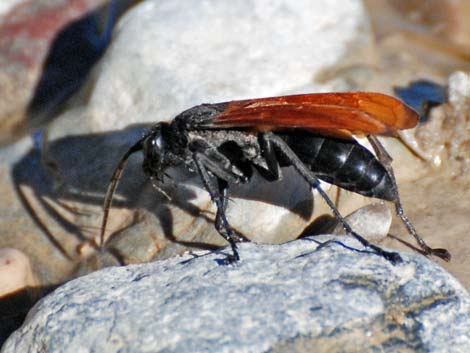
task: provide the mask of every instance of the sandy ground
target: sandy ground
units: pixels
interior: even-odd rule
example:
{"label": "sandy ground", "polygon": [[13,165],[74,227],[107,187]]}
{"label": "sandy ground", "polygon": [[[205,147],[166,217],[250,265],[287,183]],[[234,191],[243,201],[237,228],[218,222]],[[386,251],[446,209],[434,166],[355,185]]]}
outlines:
{"label": "sandy ground", "polygon": [[[400,191],[403,205],[409,217],[420,234],[431,247],[442,247],[448,249],[452,255],[451,261],[447,263],[437,258],[433,259],[450,272],[468,289],[470,288],[470,175],[463,176],[458,178],[450,175],[446,169],[437,171],[431,172],[419,180],[400,184]],[[414,240],[410,238],[399,220],[395,218],[390,233],[414,245]],[[406,246],[402,245],[395,239],[390,237],[384,241],[383,245],[406,250]]]}

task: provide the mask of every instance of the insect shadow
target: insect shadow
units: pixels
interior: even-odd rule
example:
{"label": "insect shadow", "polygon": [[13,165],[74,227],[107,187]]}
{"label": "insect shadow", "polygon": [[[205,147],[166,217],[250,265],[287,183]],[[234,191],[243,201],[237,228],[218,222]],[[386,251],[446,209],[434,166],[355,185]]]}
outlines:
{"label": "insect shadow", "polygon": [[[76,256],[64,247],[61,234],[54,234],[52,223],[57,224],[66,232],[76,237],[78,241],[84,242],[90,239],[90,235],[97,235],[102,214],[93,208],[94,215],[88,215],[87,206],[102,206],[105,192],[116,163],[124,151],[143,135],[151,125],[141,124],[128,127],[124,130],[95,134],[69,136],[58,139],[49,143],[48,155],[57,163],[57,172],[51,174],[49,169],[41,162],[41,151],[36,148],[30,149],[13,167],[11,173],[15,190],[26,212],[55,248],[72,261]],[[124,173],[117,193],[119,196],[112,205],[117,208],[136,209],[144,209],[154,214],[160,224],[165,238],[180,245],[212,250],[220,248],[203,242],[178,240],[178,236],[174,233],[174,221],[168,201],[158,191],[154,190],[150,181],[142,170],[142,156],[138,153],[129,160],[129,166]],[[270,192],[260,192],[255,182],[254,184],[233,189],[230,196],[251,200],[255,200],[290,209],[303,218],[308,219],[313,213],[313,200],[309,187],[305,185],[306,199],[301,206],[293,209],[282,185],[274,186]],[[176,197],[171,200],[171,204],[193,217],[201,217],[212,223],[214,216],[191,203],[197,196],[191,186],[196,185],[202,187],[198,177],[183,170],[176,169],[172,175],[174,185],[163,185],[178,189]],[[69,215],[82,216],[93,222],[86,227],[75,223]],[[124,255],[116,253],[115,257],[121,262],[125,262]],[[278,183],[291,183],[290,178],[286,178]],[[299,177],[298,184],[304,185]]]}

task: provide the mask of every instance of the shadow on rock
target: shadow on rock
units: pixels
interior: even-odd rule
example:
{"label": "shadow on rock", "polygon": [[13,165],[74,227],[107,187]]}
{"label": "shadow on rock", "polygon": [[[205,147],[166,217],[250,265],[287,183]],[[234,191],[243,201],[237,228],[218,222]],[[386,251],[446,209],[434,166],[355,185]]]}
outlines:
{"label": "shadow on rock", "polygon": [[[15,164],[12,171],[12,177],[16,192],[27,213],[55,247],[65,256],[72,260],[74,256],[64,246],[60,239],[50,226],[51,222],[58,224],[65,231],[74,235],[79,242],[90,240],[90,227],[94,237],[98,234],[101,220],[101,212],[97,211],[101,207],[110,178],[119,160],[129,147],[142,137],[149,125],[135,125],[124,130],[99,134],[68,136],[51,142],[48,151],[48,158],[54,161],[56,168],[52,169],[42,162],[40,150],[34,148]],[[192,218],[201,217],[212,223],[212,216],[195,204],[191,203],[197,197],[194,185],[201,186],[199,176],[189,173],[183,168],[169,171],[171,182],[162,185],[166,192],[172,196],[171,203],[155,190],[142,170],[142,154],[138,153],[130,158],[119,185],[112,205],[119,209],[146,210],[155,216],[158,225],[150,224],[147,216],[143,222],[138,215],[130,225],[131,229],[134,223],[141,223],[148,233],[155,232],[160,228],[167,240],[196,248],[213,249],[213,245],[205,244],[204,240],[184,241],[174,231],[173,207],[182,210],[185,216]],[[260,201],[289,209],[289,195],[285,195],[285,188],[276,186],[269,192],[259,192],[265,188],[267,183],[255,181],[249,184],[234,188],[229,196]],[[304,207],[291,210],[306,219],[313,213],[313,207]],[[75,222],[81,215],[84,221]],[[95,215],[90,215],[90,209],[94,210]],[[310,189],[305,185],[306,193]],[[123,257],[116,254],[117,259]],[[281,181],[287,183],[291,181]]]}

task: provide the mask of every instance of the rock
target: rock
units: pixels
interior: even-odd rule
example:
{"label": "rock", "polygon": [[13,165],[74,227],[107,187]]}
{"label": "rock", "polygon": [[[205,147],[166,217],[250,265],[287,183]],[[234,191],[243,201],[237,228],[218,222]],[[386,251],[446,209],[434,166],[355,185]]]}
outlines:
{"label": "rock", "polygon": [[230,3],[211,0],[203,2],[195,0],[182,3],[169,0],[159,1],[151,0],[144,2],[128,13],[117,26],[114,38],[98,73],[90,100],[89,115],[93,131],[106,131],[123,128],[134,122],[153,122],[172,119],[178,113],[190,107],[204,102],[211,103],[237,99],[326,90],[328,86],[316,79],[322,72],[339,65],[364,66],[373,62],[372,39],[362,1],[348,0],[339,3],[328,1],[259,1],[247,0]]}
{"label": "rock", "polygon": [[1,2],[0,7],[0,18],[3,16],[7,15],[12,8],[19,3],[27,1],[28,0],[5,0]]}
{"label": "rock", "polygon": [[470,102],[470,72],[458,71],[449,76],[449,88],[448,92],[449,98],[449,105],[446,119],[444,123],[447,129],[451,130],[448,142],[448,156],[457,166],[456,175],[462,179],[467,178],[470,174],[470,120],[468,116],[468,109]]}
{"label": "rock", "polygon": [[[41,126],[57,114],[56,110],[80,85],[87,72],[84,66],[89,68],[90,54],[93,50],[98,53],[106,43],[105,39],[102,46],[98,39],[96,19],[86,14],[96,10],[105,0],[59,0],[55,1],[41,0],[33,1],[19,0],[2,2],[0,6],[0,90],[2,94],[0,98],[0,146],[11,142]],[[58,45],[61,38],[65,39]]]}
{"label": "rock", "polygon": [[[407,103],[422,100],[421,104],[429,110],[429,114],[422,116],[419,124],[416,128],[401,132],[401,137],[405,144],[423,159],[431,163],[436,167],[446,167],[459,177],[467,174],[470,169],[470,126],[468,122],[467,112],[470,99],[470,73],[462,71],[456,71],[449,76],[446,86],[429,81],[414,82],[406,89],[398,88],[397,93],[401,93],[403,98],[407,98],[404,94],[408,95]],[[413,88],[418,90],[418,84],[428,86],[419,88],[421,92],[412,92]]]}
{"label": "rock", "polygon": [[33,272],[29,258],[22,252],[16,249],[8,248],[0,249],[0,342],[0,346],[13,331],[20,327],[27,313],[38,299],[42,293],[36,287],[38,283],[36,276]]}
{"label": "rock", "polygon": [[449,76],[449,84],[448,98],[450,103],[454,106],[456,110],[462,110],[470,99],[470,73],[463,71],[456,71]]}
{"label": "rock", "polygon": [[360,249],[358,243],[350,237],[319,236],[277,245],[242,244],[240,248],[241,261],[235,265],[220,265],[223,253],[193,254],[148,264],[108,268],[67,283],[39,302],[29,314],[25,324],[9,338],[2,348],[1,353],[51,351],[71,352],[84,351],[115,352],[120,351],[185,352],[259,352],[263,351],[286,352],[370,352],[466,352],[470,344],[470,296],[458,282],[435,263],[416,253],[402,253],[403,263],[394,265],[375,254],[348,249],[344,245]]}
{"label": "rock", "polygon": [[0,297],[4,296],[10,293],[20,290],[29,286],[36,286],[37,281],[33,273],[29,259],[25,254],[18,250],[14,249],[0,249]]}
{"label": "rock", "polygon": [[[390,208],[382,202],[378,203],[373,203],[360,208],[346,217],[346,220],[353,230],[371,242],[378,242],[384,239],[388,234],[392,221],[392,214]],[[338,224],[331,233],[334,234],[347,234],[341,224]]]}

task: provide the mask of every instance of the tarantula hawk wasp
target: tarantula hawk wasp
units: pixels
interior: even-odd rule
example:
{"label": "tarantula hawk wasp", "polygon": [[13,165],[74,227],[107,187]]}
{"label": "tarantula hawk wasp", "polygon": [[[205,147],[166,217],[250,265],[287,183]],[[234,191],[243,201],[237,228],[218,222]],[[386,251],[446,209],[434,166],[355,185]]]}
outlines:
{"label": "tarantula hawk wasp", "polygon": [[[393,202],[398,215],[426,255],[435,255],[445,260],[450,260],[450,253],[444,249],[429,247],[418,234],[404,213],[391,164],[391,158],[375,136],[396,136],[398,130],[412,128],[418,123],[418,114],[399,100],[385,94],[366,92],[344,92],[295,95],[243,100],[212,104],[201,104],[179,114],[170,122],[159,122],[124,154],[114,172],[106,192],[100,238],[100,246],[104,243],[105,230],[113,196],[128,158],[134,153],[143,151],[143,172],[153,179],[163,184],[166,169],[182,164],[189,170],[198,174],[217,208],[215,227],[221,236],[230,244],[232,252],[227,261],[237,261],[239,257],[235,236],[226,217],[227,197],[230,183],[249,183],[254,169],[268,182],[279,180],[282,176],[281,167],[292,166],[310,186],[318,191],[347,232],[356,238],[367,248],[393,262],[401,262],[401,257],[395,252],[389,252],[369,242],[352,230],[320,185],[321,180],[363,195]],[[374,149],[376,156],[356,141],[353,136],[366,136]]]}

